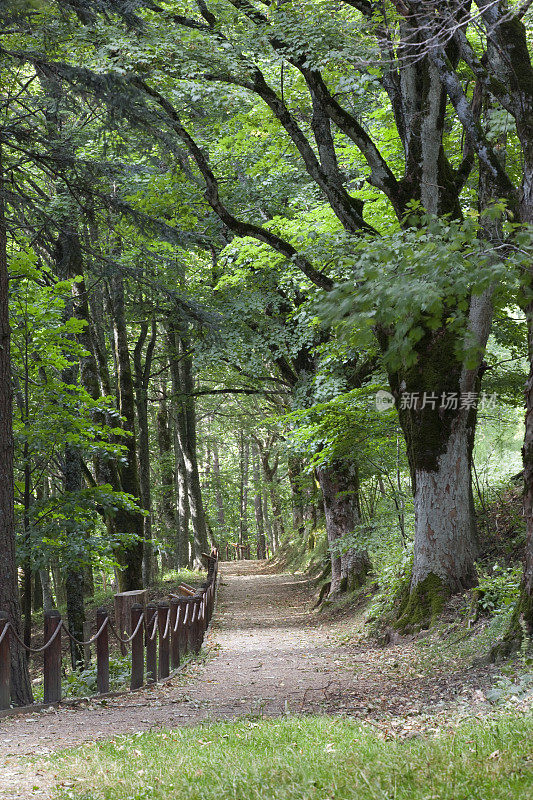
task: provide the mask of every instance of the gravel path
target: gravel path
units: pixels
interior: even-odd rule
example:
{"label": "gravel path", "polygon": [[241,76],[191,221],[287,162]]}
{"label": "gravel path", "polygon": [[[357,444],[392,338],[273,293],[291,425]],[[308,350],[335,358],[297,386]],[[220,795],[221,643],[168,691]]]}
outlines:
{"label": "gravel path", "polygon": [[394,727],[394,716],[416,715],[454,703],[461,692],[473,702],[485,700],[479,688],[481,676],[449,673],[427,676],[417,672],[409,645],[401,644],[382,649],[368,644],[344,646],[337,643],[348,618],[332,620],[311,612],[311,593],[304,577],[272,572],[263,562],[222,563],[218,606],[206,644],[207,659],[190,665],[169,683],[116,698],[0,720],[0,798],[49,798],[54,777],[27,765],[21,756],[44,754],[89,740],[146,730],[156,726],[174,726],[250,714],[270,716],[286,713],[347,713]]}

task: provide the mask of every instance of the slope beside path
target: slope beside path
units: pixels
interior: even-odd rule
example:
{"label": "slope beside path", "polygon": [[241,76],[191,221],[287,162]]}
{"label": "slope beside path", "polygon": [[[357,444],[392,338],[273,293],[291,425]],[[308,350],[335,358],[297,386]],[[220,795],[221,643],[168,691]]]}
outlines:
{"label": "slope beside path", "polygon": [[247,715],[273,716],[288,713],[344,713],[360,717],[391,734],[431,729],[435,712],[452,715],[460,707],[485,706],[482,689],[489,677],[487,670],[450,672],[447,668],[423,670],[411,644],[405,642],[382,649],[366,643],[340,645],[341,634],[353,631],[353,616],[328,619],[312,610],[312,596],[304,576],[275,573],[262,562],[247,561],[222,563],[218,605],[206,645],[207,657],[188,666],[169,683],[122,696],[0,720],[0,798],[49,798],[50,777],[20,760],[22,756],[43,754],[87,741],[146,730],[158,725],[168,727]]}

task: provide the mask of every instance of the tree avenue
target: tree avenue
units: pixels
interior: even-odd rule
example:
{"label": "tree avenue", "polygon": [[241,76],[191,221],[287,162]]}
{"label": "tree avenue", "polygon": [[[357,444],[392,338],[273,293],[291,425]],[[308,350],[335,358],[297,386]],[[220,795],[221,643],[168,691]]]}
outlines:
{"label": "tree avenue", "polygon": [[[533,245],[533,68],[530,3],[404,0],[153,2],[149,0],[10,0],[0,9],[0,298],[1,510],[0,605],[28,646],[32,640],[32,616],[42,607],[65,606],[70,629],[82,639],[87,599],[113,581],[118,592],[139,589],[174,569],[202,569],[202,554],[217,546],[224,557],[244,550],[310,570],[322,604],[377,592],[380,621],[407,633],[430,626],[455,594],[478,599],[494,591],[489,498],[524,488],[512,559],[513,590],[501,641],[491,641],[494,655],[509,654],[533,634],[533,309],[530,286]],[[31,701],[28,658],[12,643],[12,692],[15,705]],[[79,669],[84,654],[72,647],[71,669]]]}

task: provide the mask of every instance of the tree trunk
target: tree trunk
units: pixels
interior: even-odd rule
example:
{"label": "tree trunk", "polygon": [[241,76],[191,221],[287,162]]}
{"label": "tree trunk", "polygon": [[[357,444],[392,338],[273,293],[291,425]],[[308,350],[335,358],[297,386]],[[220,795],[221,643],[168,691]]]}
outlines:
{"label": "tree trunk", "polygon": [[41,579],[39,570],[35,570],[33,574],[32,599],[32,607],[34,612],[39,611],[43,609],[43,588],[41,583]]}
{"label": "tree trunk", "polygon": [[278,467],[278,455],[275,456],[273,465],[270,465],[268,449],[260,447],[260,457],[264,475],[268,485],[270,499],[273,519],[272,534],[272,542],[274,552],[278,548],[281,540],[285,535],[281,503],[277,490],[277,482],[276,475]]}
{"label": "tree trunk", "polygon": [[148,322],[142,322],[140,336],[134,350],[135,396],[139,434],[138,440],[139,454],[139,482],[141,506],[147,513],[143,520],[144,541],[143,546],[143,586],[150,585],[152,578],[152,519],[151,496],[150,467],[149,429],[148,418],[148,393],[150,374],[157,331],[155,317],[152,318],[151,334],[147,347],[143,366],[142,359],[142,349],[148,333]]}
{"label": "tree trunk", "polygon": [[[430,622],[440,613],[447,597],[472,587],[477,581],[474,562],[477,552],[477,541],[471,477],[471,469],[476,417],[475,403],[461,409],[461,397],[477,396],[479,385],[477,370],[465,370],[455,356],[456,342],[451,334],[439,330],[426,334],[417,364],[403,373],[401,382],[396,375],[390,383],[399,405],[399,417],[406,440],[414,495],[415,521],[414,561],[410,590],[400,611],[399,628],[405,628]],[[489,295],[472,298],[470,314],[471,333],[484,345],[489,332],[492,309]]]}
{"label": "tree trunk", "polygon": [[[92,315],[89,306],[87,289],[84,278],[79,279],[83,275],[81,262],[77,268],[78,280],[73,285],[75,317],[85,323],[81,331],[77,335],[77,340],[86,352],[80,358],[80,381],[84,389],[93,400],[98,401],[102,395],[111,396],[111,388],[102,347],[96,344],[101,338],[101,321]],[[114,458],[95,455],[94,463],[97,485],[110,484],[115,491],[121,491],[120,478],[116,462]],[[113,428],[116,424],[116,413],[114,418],[100,410],[94,410],[91,415],[97,425],[103,426],[107,423]],[[104,514],[104,520],[111,540],[114,536],[115,531],[113,518],[108,514]],[[96,354],[98,349],[103,363],[98,362]]]}
{"label": "tree trunk", "polygon": [[218,443],[219,442],[213,441],[213,472],[215,497],[217,512],[218,538],[225,534],[225,516],[222,492]]}
{"label": "tree trunk", "polygon": [[44,612],[52,610],[54,606],[52,593],[51,590],[50,573],[48,567],[44,567],[39,571],[42,590],[42,598],[43,608]]}
{"label": "tree trunk", "polygon": [[[65,575],[65,583],[68,627],[70,632],[79,640],[83,640],[85,616],[84,605],[84,578],[83,569],[76,565],[72,567],[67,567]],[[72,668],[75,670],[83,668],[84,660],[84,648],[69,638],[70,651]]]}
{"label": "tree trunk", "polygon": [[[65,520],[66,537],[68,544],[68,550],[65,556],[65,584],[68,626],[70,633],[79,640],[83,640],[85,616],[84,607],[84,558],[87,554],[83,551],[86,531],[77,528],[76,519],[71,517]],[[64,281],[77,274],[77,269],[81,264],[81,252],[79,239],[75,230],[65,221],[56,243],[55,258],[57,273]],[[71,495],[74,500],[82,488],[81,458],[78,449],[72,445],[66,445],[62,465],[64,491],[66,496]],[[83,667],[84,659],[83,647],[69,639],[71,661],[73,670]],[[66,387],[75,386],[78,379],[78,365],[73,361],[62,371],[62,381]],[[73,297],[65,303],[64,317],[67,321],[74,316]]]}
{"label": "tree trunk", "polygon": [[166,385],[162,383],[161,390],[161,398],[159,402],[156,420],[159,455],[160,479],[160,510],[165,540],[171,546],[171,554],[168,560],[168,566],[178,568],[184,565],[184,555],[182,551],[182,542],[179,535],[179,523],[175,493],[176,487],[176,478],[173,466],[173,449],[172,432],[169,425],[169,415]]}
{"label": "tree trunk", "polygon": [[288,473],[292,497],[293,527],[295,532],[303,539],[305,535],[304,509],[304,494],[302,486],[303,477],[301,464],[298,458],[289,455],[288,464]]}
{"label": "tree trunk", "polygon": [[[178,549],[180,556],[180,566],[192,566],[192,551],[189,540],[190,513],[187,474],[177,431],[177,425],[174,425],[173,435],[176,489],[178,516]],[[175,405],[173,409],[175,419],[179,415]]]}
{"label": "tree trunk", "polygon": [[[15,548],[14,494],[13,455],[12,398],[9,311],[9,283],[7,259],[7,233],[5,219],[4,178],[1,148],[0,151],[0,551],[2,555],[0,559],[0,610],[6,613],[16,632],[21,635],[21,617],[18,587]],[[11,688],[12,700],[15,705],[23,705],[31,703],[33,699],[25,654],[19,646],[13,643],[11,651]]]}
{"label": "tree trunk", "polygon": [[314,533],[318,525],[318,519],[317,500],[318,492],[315,475],[313,474],[310,484],[305,494],[304,511],[304,521],[311,549],[311,543],[314,547]]}
{"label": "tree trunk", "polygon": [[87,598],[92,598],[95,594],[94,575],[93,571],[93,567],[91,563],[87,563],[84,568],[83,573],[84,596]]}
{"label": "tree trunk", "polygon": [[343,547],[342,538],[353,533],[360,520],[359,491],[359,482],[357,465],[347,462],[336,461],[318,468],[318,476],[322,491],[326,523],[326,529],[330,551],[332,576],[329,597],[333,598],[346,591],[352,591],[363,585],[371,566],[367,551]]}
{"label": "tree trunk", "polygon": [[268,494],[267,487],[264,485],[262,495],[262,504],[264,521],[267,544],[267,556],[268,554],[268,547],[270,547],[270,552],[274,553],[275,549],[273,529],[269,512],[268,503]]}
{"label": "tree trunk", "polygon": [[64,607],[66,603],[65,585],[64,578],[60,563],[58,557],[54,556],[51,563],[51,569],[53,581],[56,607]]}
{"label": "tree trunk", "polygon": [[[23,639],[26,646],[31,646],[32,610],[32,575],[31,562],[30,558],[26,558],[22,566],[21,606],[23,617]],[[29,651],[26,656],[28,661],[32,660]]]}
{"label": "tree trunk", "polygon": [[[110,280],[110,294],[114,340],[114,350],[117,367],[117,383],[119,412],[124,419],[124,428],[129,434],[123,443],[126,449],[125,463],[121,464],[120,471],[122,490],[139,500],[141,495],[137,459],[137,442],[135,418],[135,401],[130,359],[124,304],[124,285],[121,277],[114,275]],[[116,549],[116,556],[120,566],[119,577],[119,588],[121,592],[139,589],[143,586],[142,568],[144,548],[144,527],[143,516],[139,513],[118,508],[115,519],[117,532],[133,536],[135,540]]]}
{"label": "tree trunk", "polygon": [[241,430],[240,439],[240,511],[239,542],[245,545],[248,541],[248,488],[249,454],[249,444],[248,440],[244,438],[244,434]]}
{"label": "tree trunk", "polygon": [[188,502],[193,533],[193,564],[196,569],[203,569],[201,553],[208,551],[209,546],[205,514],[203,505],[197,456],[196,431],[196,413],[193,393],[194,389],[192,357],[190,351],[190,344],[180,327],[174,320],[168,320],[168,340],[173,392],[176,411],[176,431],[186,475]]}
{"label": "tree trunk", "polygon": [[254,509],[257,532],[257,559],[266,559],[265,519],[264,519],[262,493],[259,464],[259,453],[256,445],[252,445],[252,464],[253,474],[254,496]]}

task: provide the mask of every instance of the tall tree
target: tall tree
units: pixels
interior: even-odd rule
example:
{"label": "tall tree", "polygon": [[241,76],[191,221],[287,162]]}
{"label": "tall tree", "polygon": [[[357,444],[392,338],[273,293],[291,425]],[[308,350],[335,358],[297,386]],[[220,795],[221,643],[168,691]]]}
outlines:
{"label": "tall tree", "polygon": [[198,463],[196,432],[196,415],[194,399],[193,365],[190,342],[182,324],[171,316],[167,322],[167,335],[174,402],[176,409],[176,431],[179,448],[185,469],[187,498],[194,538],[193,561],[195,568],[202,568],[201,553],[209,550],[207,527],[202,495]]}
{"label": "tall tree", "polygon": [[[0,609],[6,614],[15,632],[20,636],[22,632],[15,549],[13,451],[12,387],[11,378],[9,302],[8,244],[7,239],[5,177],[2,148],[0,143],[0,345],[0,531]],[[13,640],[11,652],[11,689],[13,702],[17,705],[27,705],[33,700],[25,652]]]}
{"label": "tall tree", "polygon": [[[123,420],[123,425],[127,435],[125,444],[126,456],[120,467],[121,489],[136,498],[141,496],[137,454],[137,429],[135,415],[135,397],[125,313],[124,282],[120,275],[112,275],[109,284],[109,297],[114,339],[114,351],[117,368],[117,387],[119,412]],[[117,557],[120,565],[119,580],[121,591],[131,591],[143,586],[142,569],[144,550],[144,528],[142,513],[128,511],[118,508],[115,520],[118,533],[131,535],[130,542],[117,550]]]}

